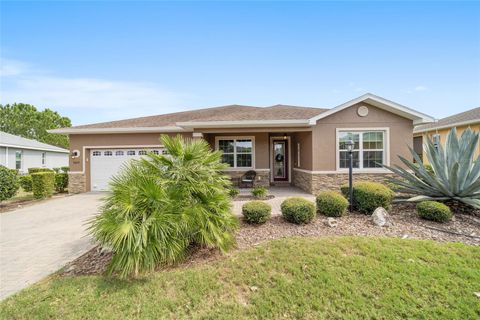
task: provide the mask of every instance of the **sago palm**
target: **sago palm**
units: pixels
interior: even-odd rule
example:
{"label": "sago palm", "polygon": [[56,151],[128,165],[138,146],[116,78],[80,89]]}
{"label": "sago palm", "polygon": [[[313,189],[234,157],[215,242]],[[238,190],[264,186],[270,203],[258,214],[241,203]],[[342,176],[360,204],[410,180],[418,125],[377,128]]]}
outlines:
{"label": "sago palm", "polygon": [[180,136],[173,138],[163,135],[161,139],[167,153],[166,155],[156,155],[151,153],[141,160],[132,161],[121,170],[111,181],[111,192],[106,198],[100,214],[91,221],[90,231],[102,246],[109,248],[113,251],[113,257],[108,269],[108,273],[117,272],[123,277],[145,271],[153,270],[158,265],[174,263],[184,258],[188,251],[189,246],[194,245],[216,247],[223,251],[228,250],[234,242],[233,231],[237,226],[237,219],[232,215],[228,189],[231,180],[220,172],[226,167],[221,161],[221,153],[212,150],[204,140],[185,140]]}
{"label": "sago palm", "polygon": [[425,152],[432,169],[433,173],[426,168],[417,154],[410,148],[412,154],[417,163],[417,165],[399,155],[400,159],[411,172],[398,166],[386,167],[399,176],[391,181],[400,187],[395,191],[418,195],[409,199],[409,201],[438,200],[443,201],[450,200],[457,201],[480,210],[480,163],[479,156],[475,154],[478,149],[479,139],[479,134],[467,128],[458,139],[456,128],[452,128],[448,134],[445,144],[445,148],[441,145],[435,146],[433,142],[428,138],[425,144]]}

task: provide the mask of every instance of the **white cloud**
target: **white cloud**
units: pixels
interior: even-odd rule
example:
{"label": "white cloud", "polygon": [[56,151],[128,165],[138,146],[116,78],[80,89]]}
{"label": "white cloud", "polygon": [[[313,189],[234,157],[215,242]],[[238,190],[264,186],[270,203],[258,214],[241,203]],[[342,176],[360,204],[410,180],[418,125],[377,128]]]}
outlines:
{"label": "white cloud", "polygon": [[130,117],[175,111],[186,99],[186,95],[174,92],[163,87],[156,83],[127,81],[77,77],[66,77],[53,75],[48,72],[30,69],[26,64],[12,60],[2,60],[0,95],[0,103],[4,104],[16,102],[30,103],[39,107],[49,107],[57,109],[89,109],[85,112],[93,112],[97,111],[104,116],[109,114],[117,118]]}
{"label": "white cloud", "polygon": [[408,89],[403,91],[409,94],[415,93],[418,92],[423,92],[428,90],[429,89],[425,86],[421,85],[418,85],[412,89]]}
{"label": "white cloud", "polygon": [[27,72],[28,68],[27,64],[24,63],[16,60],[6,59],[2,58],[1,60],[0,58],[0,77],[4,77],[20,75],[21,74]]}
{"label": "white cloud", "polygon": [[414,91],[419,92],[423,91],[427,91],[428,89],[427,87],[420,85],[416,86],[414,89]]}

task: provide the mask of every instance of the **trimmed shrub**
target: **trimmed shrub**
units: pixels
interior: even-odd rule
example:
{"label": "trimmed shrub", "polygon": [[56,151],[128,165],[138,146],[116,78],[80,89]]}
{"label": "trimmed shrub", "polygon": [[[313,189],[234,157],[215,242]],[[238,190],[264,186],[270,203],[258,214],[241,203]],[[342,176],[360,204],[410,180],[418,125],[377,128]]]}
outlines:
{"label": "trimmed shrub", "polygon": [[434,201],[424,201],[417,204],[416,209],[419,216],[424,219],[432,221],[440,222],[444,222],[449,221],[452,217],[452,213],[449,207],[442,203]]}
{"label": "trimmed shrub", "polygon": [[228,191],[229,195],[232,199],[239,195],[240,191],[239,189],[235,188],[230,188]]}
{"label": "trimmed shrub", "polygon": [[262,186],[255,186],[251,191],[252,196],[256,198],[261,199],[265,198],[268,194],[268,189]]}
{"label": "trimmed shrub", "polygon": [[[355,209],[362,213],[367,214],[371,214],[377,207],[382,207],[388,210],[390,207],[394,194],[392,190],[385,186],[379,183],[375,182],[359,182],[353,184],[353,205]],[[341,188],[342,193],[348,198],[349,194],[349,190],[348,185],[343,185]]]}
{"label": "trimmed shrub", "polygon": [[16,193],[19,187],[18,179],[16,174],[14,174],[11,170],[4,166],[0,165],[0,201],[3,201],[12,198]]}
{"label": "trimmed shrub", "polygon": [[271,206],[265,202],[259,201],[252,201],[245,203],[242,207],[242,213],[244,217],[246,222],[252,224],[262,224],[269,220],[271,213]]}
{"label": "trimmed shrub", "polygon": [[308,223],[314,219],[315,215],[315,205],[314,203],[303,198],[297,197],[292,197],[287,199],[282,202],[281,207],[282,216],[288,221],[297,224],[303,224]]}
{"label": "trimmed shrub", "polygon": [[349,204],[348,200],[344,196],[338,192],[332,191],[328,191],[320,193],[316,198],[317,211],[326,216],[331,217],[339,217],[344,215]]}
{"label": "trimmed shrub", "polygon": [[42,172],[55,172],[51,169],[47,168],[31,167],[33,168],[28,168],[28,173],[30,174]]}
{"label": "trimmed shrub", "polygon": [[18,175],[19,171],[20,170],[14,169],[9,169],[12,174],[17,175]]}
{"label": "trimmed shrub", "polygon": [[36,199],[40,199],[50,197],[52,196],[55,184],[54,182],[55,178],[55,175],[53,171],[49,172],[39,172],[31,174],[32,180],[32,188],[33,194]]}
{"label": "trimmed shrub", "polygon": [[64,167],[60,167],[61,172],[66,173],[70,172],[69,171],[69,166],[62,166]]}
{"label": "trimmed shrub", "polygon": [[56,167],[57,168],[52,168],[52,169],[56,174],[60,173],[60,168]]}
{"label": "trimmed shrub", "polygon": [[66,173],[56,173],[55,176],[55,190],[60,193],[65,192],[65,191],[68,187],[68,174]]}
{"label": "trimmed shrub", "polygon": [[19,181],[20,185],[25,192],[32,192],[32,179],[31,175],[26,175],[22,176],[19,176]]}

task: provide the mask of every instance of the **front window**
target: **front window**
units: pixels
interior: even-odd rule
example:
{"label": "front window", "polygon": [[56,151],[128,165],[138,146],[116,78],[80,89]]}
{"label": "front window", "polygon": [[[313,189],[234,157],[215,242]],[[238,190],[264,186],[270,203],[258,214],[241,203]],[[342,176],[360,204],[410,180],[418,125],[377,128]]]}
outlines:
{"label": "front window", "polygon": [[350,140],[354,141],[353,152],[353,168],[361,169],[382,168],[382,165],[385,164],[385,131],[356,131],[354,132],[339,132],[338,139],[339,155],[339,168],[344,169],[349,167],[349,156],[346,143]]}
{"label": "front window", "polygon": [[42,152],[42,166],[45,166],[46,164],[46,152]]}
{"label": "front window", "polygon": [[20,151],[16,151],[15,154],[15,162],[16,168],[17,170],[21,170],[22,168],[22,152]]}
{"label": "front window", "polygon": [[223,152],[222,158],[222,162],[229,164],[232,168],[249,168],[253,167],[253,143],[252,139],[246,138],[222,138],[218,140],[218,145],[217,149]]}

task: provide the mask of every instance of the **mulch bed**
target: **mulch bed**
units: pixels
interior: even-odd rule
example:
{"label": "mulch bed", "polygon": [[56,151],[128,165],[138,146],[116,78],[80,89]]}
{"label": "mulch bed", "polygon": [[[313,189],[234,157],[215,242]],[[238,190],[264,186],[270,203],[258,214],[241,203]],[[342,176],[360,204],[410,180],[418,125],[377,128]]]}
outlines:
{"label": "mulch bed", "polygon": [[[299,226],[287,222],[280,216],[274,216],[266,223],[262,225],[249,225],[242,222],[240,229],[236,232],[237,250],[245,250],[266,241],[295,236],[300,237],[347,236],[399,237],[405,239],[425,239],[443,242],[459,242],[469,245],[480,246],[480,219],[473,216],[458,214],[454,216],[453,220],[447,223],[437,223],[420,219],[416,215],[414,204],[395,204],[389,213],[391,224],[387,227],[380,227],[373,224],[370,216],[354,213],[337,219],[337,227],[331,227],[327,225],[327,217],[319,216],[309,224]],[[103,251],[97,246],[65,267],[61,275],[73,275],[102,274],[111,258],[111,253]],[[193,251],[189,258],[176,267],[187,267],[223,258],[218,250],[202,248]]]}

